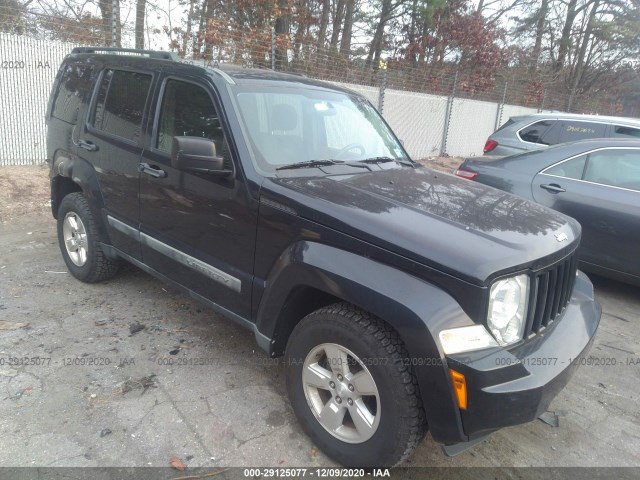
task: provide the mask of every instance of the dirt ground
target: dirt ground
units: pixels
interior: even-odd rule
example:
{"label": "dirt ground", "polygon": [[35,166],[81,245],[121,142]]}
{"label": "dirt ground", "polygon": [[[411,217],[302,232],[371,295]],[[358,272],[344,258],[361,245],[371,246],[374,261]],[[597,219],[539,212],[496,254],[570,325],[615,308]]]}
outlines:
{"label": "dirt ground", "polygon": [[[34,167],[2,167],[0,177],[0,466],[167,466],[174,456],[190,468],[228,466],[316,467],[333,465],[302,432],[286,399],[282,367],[275,365],[255,344],[253,335],[133,267],[108,282],[92,285],[77,282],[67,272],[57,245],[54,220],[48,211],[46,168]],[[583,366],[550,406],[549,422],[559,421],[557,428],[541,421],[498,431],[482,444],[454,458],[446,458],[428,435],[406,466],[516,467],[524,466],[640,466],[640,289],[595,277],[596,292],[605,312],[590,356],[594,364]],[[454,169],[457,159],[434,159],[424,161],[441,169]],[[29,364],[14,364],[9,359],[29,358]]]}
{"label": "dirt ground", "polygon": [[48,171],[48,165],[44,164],[39,166],[0,166],[0,223],[27,214],[43,214],[50,211],[50,201],[48,195],[49,186]]}
{"label": "dirt ground", "polygon": [[440,157],[436,156],[434,157],[429,157],[419,160],[420,163],[435,170],[453,174],[456,168],[462,163],[463,159],[462,157],[458,157],[452,156]]}

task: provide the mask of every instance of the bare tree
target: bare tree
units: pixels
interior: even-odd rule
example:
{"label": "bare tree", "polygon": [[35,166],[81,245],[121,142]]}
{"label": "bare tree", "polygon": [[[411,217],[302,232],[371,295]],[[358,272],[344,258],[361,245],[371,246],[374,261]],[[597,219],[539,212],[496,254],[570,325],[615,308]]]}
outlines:
{"label": "bare tree", "polygon": [[377,19],[376,25],[366,61],[366,66],[371,68],[372,62],[375,68],[377,68],[382,53],[385,28],[390,21],[404,14],[403,8],[408,2],[408,0],[382,0],[380,6],[380,13]]}
{"label": "bare tree", "polygon": [[558,71],[564,67],[567,55],[571,46],[571,35],[576,17],[579,12],[577,9],[577,0],[569,0],[567,7],[565,19],[559,43],[559,47],[557,59],[555,65],[555,70]]}
{"label": "bare tree", "polygon": [[321,0],[321,14],[319,27],[317,41],[317,47],[319,51],[325,48],[326,33],[329,19],[330,9],[330,0]]}
{"label": "bare tree", "polygon": [[355,0],[346,0],[346,7],[345,14],[344,25],[341,38],[340,47],[340,53],[344,56],[349,57],[351,50],[351,44],[353,28],[354,16],[355,4]]}
{"label": "bare tree", "polygon": [[571,109],[571,104],[572,100],[575,95],[583,76],[585,64],[585,58],[590,42],[596,19],[596,15],[601,0],[594,0],[587,22],[587,25],[579,49],[575,66],[572,72],[572,80],[570,94],[568,101],[567,110]]}
{"label": "bare tree", "polygon": [[337,48],[339,36],[341,31],[342,23],[345,11],[345,0],[337,0],[333,21],[333,25],[332,34],[330,42],[330,46],[333,48]]}
{"label": "bare tree", "polygon": [[535,40],[530,67],[530,70],[533,74],[537,69],[538,63],[540,59],[547,15],[549,10],[549,0],[542,0],[540,8],[537,13],[535,36]]}

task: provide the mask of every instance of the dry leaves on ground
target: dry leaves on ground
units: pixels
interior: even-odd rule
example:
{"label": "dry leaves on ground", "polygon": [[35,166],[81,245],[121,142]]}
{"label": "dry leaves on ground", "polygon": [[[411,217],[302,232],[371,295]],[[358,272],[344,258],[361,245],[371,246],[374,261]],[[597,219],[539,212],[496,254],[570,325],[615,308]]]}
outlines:
{"label": "dry leaves on ground", "polygon": [[187,465],[178,458],[179,457],[174,456],[170,457],[170,467],[180,471],[184,471],[187,467]]}

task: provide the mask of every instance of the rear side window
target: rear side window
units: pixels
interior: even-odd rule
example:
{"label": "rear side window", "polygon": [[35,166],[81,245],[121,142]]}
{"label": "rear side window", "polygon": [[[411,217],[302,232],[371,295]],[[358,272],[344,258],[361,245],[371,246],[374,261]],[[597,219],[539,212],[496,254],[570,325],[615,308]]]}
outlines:
{"label": "rear side window", "polygon": [[551,142],[549,136],[554,128],[552,128],[557,122],[553,120],[543,120],[532,124],[520,130],[519,135],[523,141],[538,144],[549,145],[557,142]]}
{"label": "rear side window", "polygon": [[623,126],[619,126],[615,125],[617,126],[613,126],[613,137],[619,137],[626,138],[631,137],[636,138],[640,138],[640,129],[631,127]]}
{"label": "rear side window", "polygon": [[583,154],[582,156],[557,164],[547,169],[544,173],[560,177],[580,180],[582,178],[587,156]]}
{"label": "rear side window", "polygon": [[600,138],[605,137],[606,125],[597,123],[574,121],[568,121],[564,120],[562,126],[560,138],[560,143],[570,142],[592,138]]}
{"label": "rear side window", "polygon": [[589,155],[584,175],[584,180],[600,184],[625,188],[640,191],[640,150],[611,149],[595,152]]}
{"label": "rear side window", "polygon": [[83,100],[86,98],[92,87],[92,67],[76,64],[68,64],[63,67],[63,71],[60,80],[53,105],[52,116],[58,119],[71,124],[77,124],[79,111]]}
{"label": "rear side window", "polygon": [[152,75],[129,71],[113,70],[106,70],[102,79],[98,93],[93,120],[93,125],[97,130],[129,140],[138,141],[140,137],[143,113],[152,79]]}

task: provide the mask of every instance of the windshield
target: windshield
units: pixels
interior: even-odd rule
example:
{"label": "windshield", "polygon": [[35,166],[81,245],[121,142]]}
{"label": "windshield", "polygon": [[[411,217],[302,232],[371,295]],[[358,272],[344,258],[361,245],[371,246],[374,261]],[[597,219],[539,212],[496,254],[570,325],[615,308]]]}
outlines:
{"label": "windshield", "polygon": [[311,167],[330,161],[355,163],[375,159],[401,160],[406,158],[405,152],[374,108],[365,100],[348,94],[309,88],[288,88],[249,86],[236,87],[235,93],[242,121],[254,154],[255,167],[264,175],[272,175],[286,166],[308,162]]}

